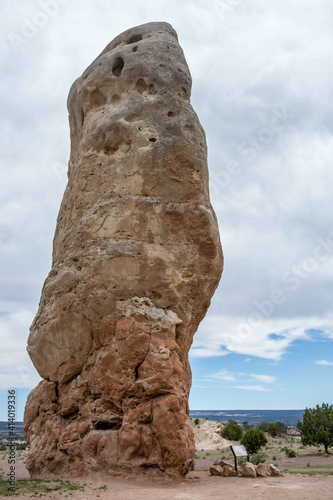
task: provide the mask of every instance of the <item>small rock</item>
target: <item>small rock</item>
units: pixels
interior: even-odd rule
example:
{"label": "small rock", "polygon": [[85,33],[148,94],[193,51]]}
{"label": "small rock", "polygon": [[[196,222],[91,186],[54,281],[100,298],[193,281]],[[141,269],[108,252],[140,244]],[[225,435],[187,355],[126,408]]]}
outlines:
{"label": "small rock", "polygon": [[279,476],[280,474],[280,470],[276,467],[274,465],[270,464],[269,467],[271,477],[272,476]]}
{"label": "small rock", "polygon": [[229,466],[231,466],[232,468],[231,464],[228,464],[230,463],[223,461],[225,460],[222,460],[218,462],[218,465],[222,467]]}
{"label": "small rock", "polygon": [[223,468],[219,465],[213,465],[210,469],[210,474],[213,476],[223,476]]}
{"label": "small rock", "polygon": [[271,474],[270,469],[268,464],[259,464],[257,467],[257,475],[263,477],[270,476]]}
{"label": "small rock", "polygon": [[257,477],[256,466],[249,462],[246,463],[238,466],[238,470],[243,476],[252,477]]}
{"label": "small rock", "polygon": [[237,476],[237,473],[235,469],[230,465],[225,465],[227,466],[223,467],[223,475],[224,477],[228,477]]}

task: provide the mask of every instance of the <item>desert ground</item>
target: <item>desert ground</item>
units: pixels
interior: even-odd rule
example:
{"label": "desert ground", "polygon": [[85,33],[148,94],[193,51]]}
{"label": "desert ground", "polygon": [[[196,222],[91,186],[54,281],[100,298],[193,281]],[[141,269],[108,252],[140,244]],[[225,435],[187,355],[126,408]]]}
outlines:
{"label": "desert ground", "polygon": [[[187,500],[215,500],[224,498],[234,500],[301,500],[333,499],[333,455],[326,455],[314,447],[302,447],[300,439],[284,437],[270,438],[264,450],[266,457],[265,463],[273,463],[281,470],[281,477],[259,477],[255,478],[237,477],[218,477],[209,475],[209,467],[222,458],[233,463],[232,455],[229,448],[230,442],[221,438],[219,432],[221,428],[219,423],[201,420],[198,426],[193,424],[197,451],[194,471],[181,482],[156,480],[144,476],[139,479],[126,476],[116,477],[98,475],[92,477],[51,480],[30,480],[25,465],[27,451],[18,451],[17,478],[17,487],[15,498],[19,499],[36,498],[85,500],[97,498],[101,500]],[[0,472],[5,479],[8,467],[6,452],[0,452]],[[0,483],[0,496],[8,496],[7,481]],[[293,449],[296,453],[296,458],[287,458],[284,448]]]}

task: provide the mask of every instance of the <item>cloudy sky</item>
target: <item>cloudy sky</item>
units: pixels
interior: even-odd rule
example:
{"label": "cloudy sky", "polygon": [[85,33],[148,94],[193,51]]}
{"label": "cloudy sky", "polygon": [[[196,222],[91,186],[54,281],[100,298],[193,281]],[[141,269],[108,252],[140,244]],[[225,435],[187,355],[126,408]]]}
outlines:
{"label": "cloudy sky", "polygon": [[66,181],[69,141],[66,101],[71,84],[114,37],[130,27],[152,21],[168,21],[176,29],[193,77],[192,103],[206,131],[209,153],[211,200],[218,217],[225,258],[225,271],[209,312],[196,334],[191,354],[193,381],[190,403],[191,409],[294,409],[332,401],[333,349],[333,313],[332,309],[333,267],[332,187],[333,183],[333,101],[332,97],[333,7],[331,0],[149,0],[142,3],[132,0],[2,0],[1,31],[1,96],[0,273],[0,335],[2,354],[0,369],[1,421],[6,419],[6,390],[16,387],[18,394],[18,419],[22,420],[22,411],[27,394],[40,380],[25,351],[29,327],[36,312],[43,283],[49,271],[55,223]]}

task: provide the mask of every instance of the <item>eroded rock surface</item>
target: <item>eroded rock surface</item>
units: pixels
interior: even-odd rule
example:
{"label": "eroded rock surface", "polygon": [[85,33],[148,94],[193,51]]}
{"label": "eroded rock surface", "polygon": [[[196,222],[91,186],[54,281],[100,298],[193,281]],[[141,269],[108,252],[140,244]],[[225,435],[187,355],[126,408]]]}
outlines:
{"label": "eroded rock surface", "polygon": [[68,182],[60,210],[54,241],[52,269],[44,285],[38,312],[32,326],[28,342],[28,351],[35,366],[44,380],[30,393],[26,406],[24,424],[30,448],[27,466],[33,477],[86,474],[92,471],[157,471],[180,477],[192,469],[195,449],[188,405],[191,376],[188,355],[195,331],[206,312],[222,273],[222,255],[216,218],[209,201],[205,134],[190,103],[191,76],[175,32],[167,23],[150,23],[129,30],[113,40],[72,86],[68,100],[71,140]]}

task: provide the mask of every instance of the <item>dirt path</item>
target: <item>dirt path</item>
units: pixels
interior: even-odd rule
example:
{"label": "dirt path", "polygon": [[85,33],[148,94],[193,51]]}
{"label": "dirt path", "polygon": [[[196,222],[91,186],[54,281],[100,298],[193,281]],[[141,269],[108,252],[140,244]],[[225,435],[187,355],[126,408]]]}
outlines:
{"label": "dirt path", "polygon": [[[52,491],[42,495],[51,500],[70,498],[74,500],[90,500],[98,498],[104,500],[221,500],[221,498],[235,500],[333,500],[333,476],[314,476],[288,475],[276,478],[245,478],[239,477],[233,478],[211,477],[208,472],[197,472],[189,475],[187,479],[182,482],[174,484],[153,483],[148,481],[99,477],[80,479],[81,484],[85,483],[84,491],[71,491],[69,497],[67,492]],[[18,500],[31,498],[31,492],[15,496]]]}

